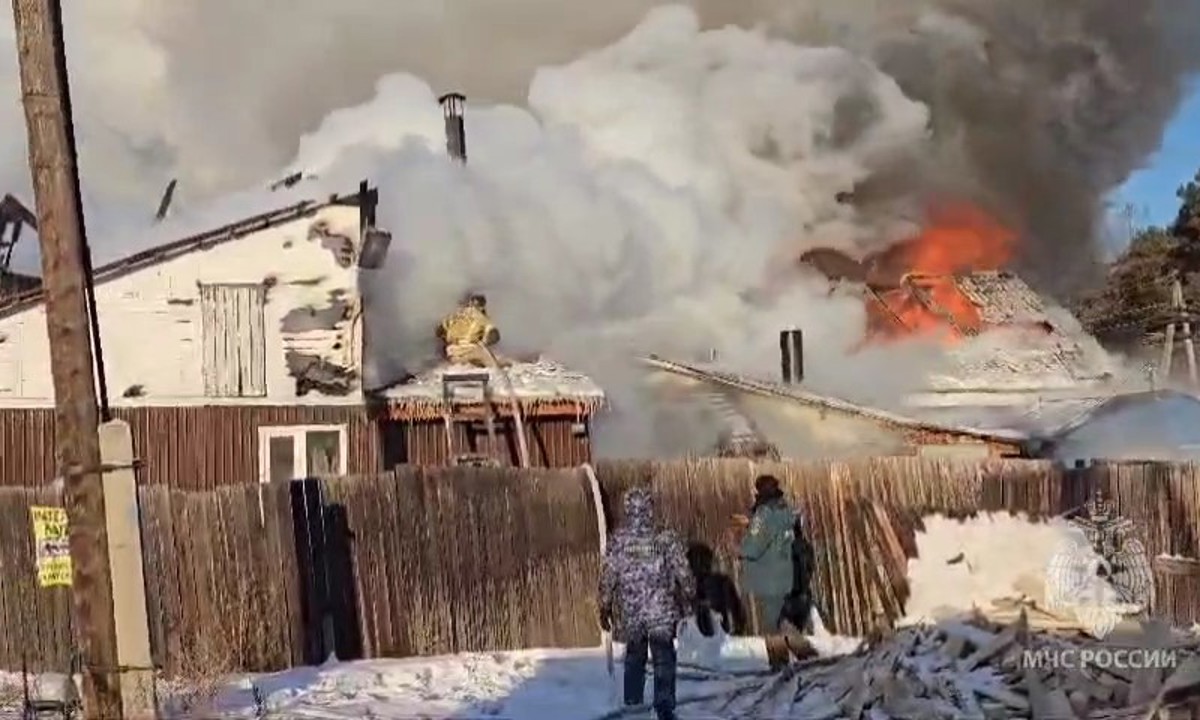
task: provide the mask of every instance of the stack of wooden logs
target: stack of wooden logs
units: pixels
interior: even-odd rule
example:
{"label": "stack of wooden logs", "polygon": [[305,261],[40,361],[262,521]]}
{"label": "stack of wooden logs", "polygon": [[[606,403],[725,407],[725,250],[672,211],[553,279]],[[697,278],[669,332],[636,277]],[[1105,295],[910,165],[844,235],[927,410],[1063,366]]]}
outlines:
{"label": "stack of wooden logs", "polygon": [[843,718],[870,720],[934,718],[980,720],[1028,718],[1035,720],[1200,718],[1200,642],[1193,636],[1155,624],[1126,628],[1101,641],[1075,632],[1031,628],[1025,611],[1014,621],[1001,625],[980,614],[965,619],[900,629],[852,655],[794,666],[799,684],[791,715],[812,720]]}

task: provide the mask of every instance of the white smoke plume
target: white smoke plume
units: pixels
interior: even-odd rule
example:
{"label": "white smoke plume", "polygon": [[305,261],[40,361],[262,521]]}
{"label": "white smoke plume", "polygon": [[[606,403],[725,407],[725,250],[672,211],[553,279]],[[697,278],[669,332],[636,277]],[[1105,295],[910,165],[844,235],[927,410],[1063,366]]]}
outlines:
{"label": "white smoke plume", "polygon": [[[357,177],[373,177],[381,186],[381,217],[396,237],[388,271],[373,277],[369,289],[376,305],[389,304],[368,336],[399,351],[377,355],[379,376],[391,378],[433,354],[431,328],[467,287],[485,289],[509,351],[540,350],[595,374],[627,409],[636,394],[621,359],[647,351],[692,358],[714,348],[726,364],[760,374],[777,373],[777,331],[793,323],[806,329],[812,382],[826,385],[842,376],[842,357],[863,334],[863,311],[859,299],[830,297],[824,280],[798,280],[766,303],[751,302],[744,293],[761,285],[768,269],[800,242],[876,247],[903,234],[836,202],[829,188],[848,188],[927,142],[927,111],[904,96],[892,79],[843,49],[801,47],[738,28],[701,32],[696,15],[684,7],[659,8],[622,41],[563,66],[540,70],[531,82],[528,107],[470,107],[467,117],[469,164],[462,168],[445,160],[440,111],[430,88],[408,75],[385,78],[372,102],[332,114],[318,130],[303,139],[293,168],[348,187]],[[834,149],[823,141],[836,131],[834,107],[849,100],[880,107],[880,117]],[[643,414],[624,413],[626,425]],[[759,153],[771,143],[772,157]]]}
{"label": "white smoke plume", "polygon": [[[863,398],[865,376],[879,398],[900,392],[924,367],[899,350],[844,358],[862,333],[863,309],[855,299],[828,296],[823,283],[792,276],[789,261],[802,249],[831,245],[860,254],[912,232],[923,200],[948,188],[988,207],[1024,234],[1020,258],[1046,286],[1071,268],[1090,266],[1101,199],[1153,150],[1177,101],[1200,24],[1200,0],[1130,3],[1125,0],[933,0],[820,2],[813,0],[706,1],[655,9],[653,0],[610,0],[584,11],[568,0],[244,1],[64,0],[81,167],[94,250],[101,259],[126,252],[169,178],[179,177],[183,205],[282,177],[281,167],[315,173],[324,189],[347,190],[367,176],[381,188],[381,221],[395,236],[387,267],[368,282],[377,312],[371,327],[375,379],[389,379],[427,359],[433,322],[469,287],[486,291],[510,349],[541,349],[592,372],[627,406],[637,395],[620,359],[637,350],[691,357],[715,348],[727,364],[762,375],[775,372],[775,333],[786,324],[804,327],[812,383]],[[468,167],[447,163],[435,89],[468,93]],[[23,133],[0,137],[0,182],[29,201]],[[14,100],[0,109],[7,128],[21,128],[15,63],[0,66],[0,89]],[[252,194],[225,204],[269,202]]]}

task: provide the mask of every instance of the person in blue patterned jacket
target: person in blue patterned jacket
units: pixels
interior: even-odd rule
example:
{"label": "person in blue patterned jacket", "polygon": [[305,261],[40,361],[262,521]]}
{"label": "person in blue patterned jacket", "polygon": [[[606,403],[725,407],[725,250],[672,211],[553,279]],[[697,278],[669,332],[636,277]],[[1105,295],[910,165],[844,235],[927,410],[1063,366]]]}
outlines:
{"label": "person in blue patterned jacket", "polygon": [[652,496],[647,489],[639,487],[628,491],[623,499],[624,516],[622,525],[611,537],[603,560],[599,593],[600,622],[605,631],[612,631],[615,640],[626,644],[624,663],[624,703],[628,706],[642,705],[644,699],[647,652],[653,659],[653,706],[659,720],[674,720],[676,659],[674,642],[678,625],[694,601],[695,583],[687,561],[684,546],[677,533],[657,527]]}

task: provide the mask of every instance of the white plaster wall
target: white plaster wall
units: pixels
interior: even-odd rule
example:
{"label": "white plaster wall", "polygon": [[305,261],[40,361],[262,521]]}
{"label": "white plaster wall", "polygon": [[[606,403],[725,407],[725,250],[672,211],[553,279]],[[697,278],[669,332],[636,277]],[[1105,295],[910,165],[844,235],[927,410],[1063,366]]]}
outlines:
{"label": "white plaster wall", "polygon": [[[361,373],[362,338],[361,303],[357,287],[357,266],[341,267],[319,239],[309,239],[309,229],[315,222],[324,221],[332,232],[348,236],[360,248],[360,210],[353,206],[329,206],[307,217],[250,234],[207,249],[198,250],[97,285],[96,292],[110,401],[114,405],[132,404],[299,403],[361,403],[361,385],[347,396],[328,397],[313,391],[298,399],[284,360],[285,343],[325,349]],[[227,283],[260,283],[270,276],[275,280],[266,295],[265,326],[267,398],[205,398],[202,371],[202,331],[198,284]],[[40,305],[0,320],[0,405],[51,405],[53,394],[44,306]],[[325,307],[333,290],[343,290],[354,305],[356,318],[335,335],[327,331],[287,337],[280,329],[280,321],[291,309],[308,306]],[[145,397],[123,399],[122,394],[133,385],[144,386]],[[332,351],[333,343],[340,340],[343,348]]]}

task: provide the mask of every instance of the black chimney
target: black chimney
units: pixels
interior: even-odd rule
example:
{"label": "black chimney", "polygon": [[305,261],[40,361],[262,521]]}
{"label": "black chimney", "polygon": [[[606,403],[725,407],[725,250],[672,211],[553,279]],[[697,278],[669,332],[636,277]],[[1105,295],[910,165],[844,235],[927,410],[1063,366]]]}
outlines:
{"label": "black chimney", "polygon": [[786,384],[800,383],[804,376],[803,353],[803,342],[802,331],[798,329],[788,329],[780,332],[780,353],[782,382]]}
{"label": "black chimney", "polygon": [[458,93],[450,93],[439,98],[439,104],[443,107],[447,148],[448,154],[454,159],[462,163],[466,163],[466,147],[464,118],[465,96]]}

